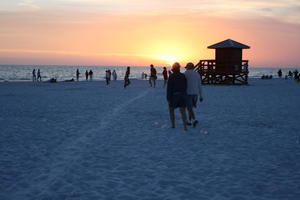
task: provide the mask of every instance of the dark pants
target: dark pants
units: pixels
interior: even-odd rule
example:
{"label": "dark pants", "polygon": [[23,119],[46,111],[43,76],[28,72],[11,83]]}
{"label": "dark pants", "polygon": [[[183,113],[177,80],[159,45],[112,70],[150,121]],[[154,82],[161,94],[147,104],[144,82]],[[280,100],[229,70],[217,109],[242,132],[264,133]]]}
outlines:
{"label": "dark pants", "polygon": [[126,88],[130,83],[130,82],[129,78],[126,78],[125,76],[124,83],[124,88]]}

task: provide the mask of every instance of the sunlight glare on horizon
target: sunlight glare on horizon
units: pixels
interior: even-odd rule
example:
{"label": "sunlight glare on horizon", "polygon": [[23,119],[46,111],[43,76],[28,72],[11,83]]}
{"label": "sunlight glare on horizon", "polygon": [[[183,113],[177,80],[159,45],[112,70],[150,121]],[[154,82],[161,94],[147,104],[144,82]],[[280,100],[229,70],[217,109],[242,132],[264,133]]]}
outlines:
{"label": "sunlight glare on horizon", "polygon": [[170,66],[171,66],[176,62],[180,62],[180,60],[175,58],[174,56],[164,55],[158,55],[154,56],[155,58],[163,61]]}

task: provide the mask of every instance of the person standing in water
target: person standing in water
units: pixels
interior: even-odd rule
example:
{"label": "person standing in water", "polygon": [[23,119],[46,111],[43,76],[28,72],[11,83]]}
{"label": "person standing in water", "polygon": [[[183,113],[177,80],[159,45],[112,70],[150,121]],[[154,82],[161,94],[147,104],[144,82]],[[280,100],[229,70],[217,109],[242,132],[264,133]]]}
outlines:
{"label": "person standing in water", "polygon": [[164,88],[166,86],[168,79],[168,73],[166,67],[163,68],[163,71],[162,75],[163,73],[164,83]]}
{"label": "person standing in water", "polygon": [[37,81],[40,81],[41,83],[41,74],[40,69],[38,69],[37,74]]}
{"label": "person standing in water", "polygon": [[124,81],[124,88],[126,88],[130,83],[129,77],[130,75],[130,67],[128,66],[125,74]]}
{"label": "person standing in water", "polygon": [[79,77],[80,73],[78,68],[76,71],[76,80],[79,81]]}
{"label": "person standing in water", "polygon": [[200,98],[199,99],[201,103],[203,100],[202,91],[201,78],[198,72],[194,71],[194,64],[192,63],[187,63],[186,68],[185,76],[187,81],[187,108],[189,116],[189,123],[188,121],[187,125],[193,125],[194,128],[198,123],[198,122],[196,119],[195,112],[194,114],[193,108],[196,108],[197,104],[198,96],[198,94]]}
{"label": "person standing in water", "polygon": [[149,83],[151,88],[153,85],[154,89],[156,85],[157,74],[156,70],[153,65],[152,63],[150,66],[150,72]]}
{"label": "person standing in water", "polygon": [[32,74],[32,81],[35,82],[36,80],[36,71],[37,70],[33,69]]}
{"label": "person standing in water", "polygon": [[86,81],[88,81],[89,73],[87,69],[85,73]]}
{"label": "person standing in water", "polygon": [[187,82],[186,78],[184,74],[180,73],[180,64],[176,62],[172,65],[172,69],[173,73],[169,76],[169,79],[167,85],[167,99],[169,107],[169,111],[172,128],[175,128],[175,109],[178,108],[180,109],[182,119],[184,128],[184,130],[187,130],[186,109],[186,98]]}

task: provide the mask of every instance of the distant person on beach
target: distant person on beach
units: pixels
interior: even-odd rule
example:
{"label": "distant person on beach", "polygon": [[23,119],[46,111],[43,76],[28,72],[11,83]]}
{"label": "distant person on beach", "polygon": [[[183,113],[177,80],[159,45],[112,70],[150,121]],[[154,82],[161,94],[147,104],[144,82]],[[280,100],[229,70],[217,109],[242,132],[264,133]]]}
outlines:
{"label": "distant person on beach", "polygon": [[168,79],[168,73],[166,67],[164,67],[163,70],[162,75],[163,73],[164,83],[164,88],[166,86]]}
{"label": "distant person on beach", "polygon": [[282,76],[282,70],[280,68],[277,73],[279,78],[283,77]]}
{"label": "distant person on beach", "polygon": [[297,78],[298,80],[298,74],[299,74],[298,70],[294,70],[293,73],[295,81]]}
{"label": "distant person on beach", "polygon": [[110,77],[111,75],[109,70],[106,70],[106,77],[105,75],[106,81],[106,85],[109,85],[110,84],[110,80],[111,78]]}
{"label": "distant person on beach", "polygon": [[271,75],[264,75],[264,73],[261,77],[261,79],[272,79],[274,77]]}
{"label": "distant person on beach", "polygon": [[41,74],[40,69],[38,69],[37,74],[37,81],[41,81],[39,82],[43,81],[41,79]]}
{"label": "distant person on beach", "polygon": [[198,122],[196,119],[195,112],[194,114],[193,108],[196,108],[197,104],[198,96],[199,94],[199,99],[201,103],[203,100],[202,92],[201,79],[200,75],[198,72],[194,71],[194,67],[195,67],[193,63],[187,63],[186,68],[185,76],[187,81],[187,108],[189,116],[189,123],[188,121],[187,125],[193,125],[194,128],[198,123]]}
{"label": "distant person on beach", "polygon": [[143,72],[142,72],[141,77],[142,81],[145,77],[145,73]]}
{"label": "distant person on beach", "polygon": [[111,70],[108,70],[108,73],[109,77],[108,75],[109,81],[111,81],[111,78],[112,74]]}
{"label": "distant person on beach", "polygon": [[169,77],[172,73],[171,70],[169,70],[168,73]]}
{"label": "distant person on beach", "polygon": [[128,66],[125,74],[124,81],[124,88],[126,88],[130,83],[129,77],[130,75],[130,67]]}
{"label": "distant person on beach", "polygon": [[294,72],[294,80],[297,82],[299,82],[300,78],[300,76],[297,70],[295,71]]}
{"label": "distant person on beach", "polygon": [[86,81],[88,81],[89,73],[87,69],[85,73]]}
{"label": "distant person on beach", "polygon": [[293,74],[290,70],[288,73],[289,78],[290,77],[294,76],[293,75]]}
{"label": "distant person on beach", "polygon": [[271,75],[265,75],[263,74],[261,78],[262,79],[272,79],[274,77]]}
{"label": "distant person on beach", "polygon": [[89,76],[91,82],[93,79],[93,71],[91,70],[89,72]]}
{"label": "distant person on beach", "polygon": [[171,123],[171,127],[175,129],[175,109],[178,108],[180,109],[182,119],[184,128],[184,130],[187,130],[186,109],[185,111],[186,105],[186,98],[187,82],[186,78],[184,74],[180,73],[180,64],[176,62],[172,65],[172,69],[173,73],[169,76],[169,79],[167,85],[167,99],[169,107],[169,111]]}
{"label": "distant person on beach", "polygon": [[153,85],[154,89],[156,85],[157,74],[156,70],[152,64],[150,66],[150,72],[149,83],[151,88]]}
{"label": "distant person on beach", "polygon": [[117,74],[115,70],[113,70],[112,75],[114,81],[118,80],[117,79]]}
{"label": "distant person on beach", "polygon": [[79,77],[80,73],[78,68],[76,71],[76,80],[79,81]]}
{"label": "distant person on beach", "polygon": [[36,71],[37,70],[33,69],[32,74],[32,81],[35,82],[36,80]]}

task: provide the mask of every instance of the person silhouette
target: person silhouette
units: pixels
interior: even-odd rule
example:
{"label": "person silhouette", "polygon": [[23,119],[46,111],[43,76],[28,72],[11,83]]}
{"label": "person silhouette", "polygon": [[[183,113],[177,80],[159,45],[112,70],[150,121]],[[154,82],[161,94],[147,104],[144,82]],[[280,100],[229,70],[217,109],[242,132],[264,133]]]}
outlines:
{"label": "person silhouette", "polygon": [[164,88],[166,86],[168,79],[168,73],[166,67],[164,67],[163,70],[162,75],[163,73],[164,83]]}
{"label": "person silhouette", "polygon": [[91,69],[89,72],[90,81],[94,80],[93,79],[93,71]]}
{"label": "person silhouette", "polygon": [[35,82],[36,80],[36,71],[37,70],[33,69],[32,74],[32,81]]}
{"label": "person silhouette", "polygon": [[128,66],[125,74],[124,81],[124,88],[126,88],[130,83],[129,77],[130,75],[130,67]]}
{"label": "person silhouette", "polygon": [[114,82],[115,81],[117,80],[117,74],[115,70],[113,70],[112,74]]}
{"label": "person silhouette", "polygon": [[40,79],[42,78],[41,75],[40,69],[38,69],[37,74],[37,81],[41,81],[39,82],[43,81]]}
{"label": "person silhouette", "polygon": [[282,70],[280,68],[277,73],[279,78],[283,77],[282,76]]}
{"label": "person silhouette", "polygon": [[141,77],[142,81],[145,77],[145,73],[143,72],[142,72]]}
{"label": "person silhouette", "polygon": [[106,77],[105,75],[106,81],[106,85],[109,85],[110,83],[110,78],[111,74],[110,76],[110,70],[106,70]]}
{"label": "person silhouette", "polygon": [[150,66],[150,72],[149,83],[151,88],[153,85],[154,89],[156,85],[157,74],[156,70],[153,65],[152,63]]}
{"label": "person silhouette", "polygon": [[76,71],[76,80],[79,81],[79,77],[80,73],[78,68]]}
{"label": "person silhouette", "polygon": [[294,70],[293,73],[295,81],[297,78],[298,80],[298,74],[299,74],[298,70]]}
{"label": "person silhouette", "polygon": [[89,73],[87,69],[85,73],[86,81],[88,81]]}
{"label": "person silhouette", "polygon": [[172,128],[175,128],[175,109],[178,108],[180,109],[182,119],[184,128],[184,130],[187,130],[186,109],[186,98],[187,82],[186,78],[184,74],[180,73],[180,64],[176,62],[172,65],[172,69],[173,73],[169,76],[169,79],[167,85],[167,99],[169,107],[169,111]]}

